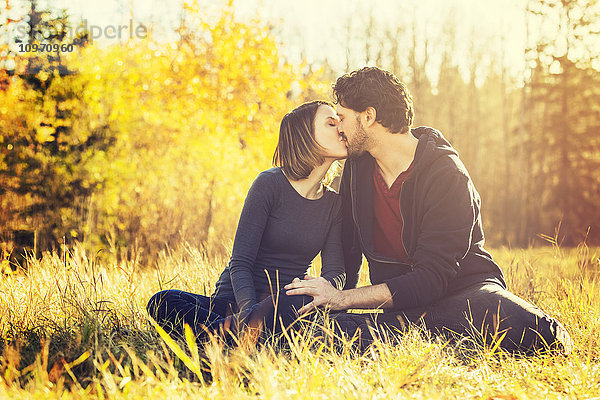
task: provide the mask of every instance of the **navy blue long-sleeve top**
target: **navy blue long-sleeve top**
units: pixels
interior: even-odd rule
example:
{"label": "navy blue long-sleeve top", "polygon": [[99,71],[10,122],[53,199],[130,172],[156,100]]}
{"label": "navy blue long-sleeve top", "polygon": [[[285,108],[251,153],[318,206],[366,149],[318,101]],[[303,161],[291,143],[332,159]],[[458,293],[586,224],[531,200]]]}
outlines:
{"label": "navy blue long-sleeve top", "polygon": [[276,167],[260,173],[253,183],[246,198],[239,220],[230,261],[216,283],[216,289],[212,296],[216,296],[236,302],[240,311],[252,306],[272,293],[276,293],[296,277],[302,277],[312,264],[313,259],[321,252],[322,266],[321,275],[335,286],[341,289],[345,282],[345,274],[341,236],[342,215],[341,210],[341,199],[334,191],[327,189],[319,199],[308,199],[300,195],[293,187],[280,168]]}

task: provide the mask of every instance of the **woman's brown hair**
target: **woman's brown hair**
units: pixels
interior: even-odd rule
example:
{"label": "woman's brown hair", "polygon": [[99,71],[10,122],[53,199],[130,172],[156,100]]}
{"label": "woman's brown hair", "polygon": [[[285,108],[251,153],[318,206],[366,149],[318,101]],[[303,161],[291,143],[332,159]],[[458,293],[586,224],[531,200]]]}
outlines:
{"label": "woman's brown hair", "polygon": [[280,128],[279,139],[273,158],[273,165],[281,167],[284,173],[292,179],[297,180],[307,178],[315,167],[323,163],[325,158],[322,155],[323,147],[319,145],[315,138],[315,117],[318,109],[321,105],[325,105],[335,108],[332,104],[325,101],[318,100],[302,104],[284,116],[281,122]]}

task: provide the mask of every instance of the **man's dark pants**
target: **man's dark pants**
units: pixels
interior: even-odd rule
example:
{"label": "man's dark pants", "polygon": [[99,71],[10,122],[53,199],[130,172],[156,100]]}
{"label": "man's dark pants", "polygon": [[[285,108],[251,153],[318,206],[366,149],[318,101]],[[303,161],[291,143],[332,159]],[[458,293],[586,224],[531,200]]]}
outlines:
{"label": "man's dark pants", "polygon": [[493,346],[493,341],[501,339],[500,347],[510,352],[529,354],[550,349],[555,349],[564,354],[570,353],[572,346],[569,334],[560,323],[537,307],[506,290],[496,283],[477,283],[455,293],[450,294],[429,305],[411,309],[364,314],[352,313],[342,313],[332,314],[332,318],[339,323],[339,331],[351,336],[360,329],[361,348],[369,344],[375,336],[379,336],[384,332],[389,333],[404,332],[411,324],[422,326],[434,334],[441,334],[447,337],[467,336]]}

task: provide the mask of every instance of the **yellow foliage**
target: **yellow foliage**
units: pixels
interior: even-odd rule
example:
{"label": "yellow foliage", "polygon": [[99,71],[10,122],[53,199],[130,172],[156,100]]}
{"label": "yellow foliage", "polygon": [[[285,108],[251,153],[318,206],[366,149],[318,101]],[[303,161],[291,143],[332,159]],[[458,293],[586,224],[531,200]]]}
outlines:
{"label": "yellow foliage", "polygon": [[53,127],[45,126],[39,126],[36,130],[36,138],[38,142],[45,142],[52,141],[55,130]]}

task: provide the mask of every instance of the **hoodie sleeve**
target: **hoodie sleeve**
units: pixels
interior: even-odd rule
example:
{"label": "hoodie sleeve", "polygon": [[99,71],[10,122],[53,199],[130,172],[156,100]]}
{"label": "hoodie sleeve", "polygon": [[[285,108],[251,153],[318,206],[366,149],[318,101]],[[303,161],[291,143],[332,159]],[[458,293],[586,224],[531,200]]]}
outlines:
{"label": "hoodie sleeve", "polygon": [[362,262],[362,252],[358,238],[358,233],[353,219],[351,199],[350,165],[351,161],[346,161],[344,167],[340,187],[340,195],[342,199],[342,244],[344,259],[344,263],[346,275],[346,281],[344,289],[356,288],[358,282],[360,269]]}
{"label": "hoodie sleeve", "polygon": [[257,303],[257,298],[253,275],[254,264],[257,256],[263,234],[271,209],[275,201],[276,188],[271,175],[263,172],[255,179],[246,197],[240,217],[233,245],[232,255],[229,264],[231,282],[236,302],[241,311]]}
{"label": "hoodie sleeve", "polygon": [[436,175],[427,185],[424,202],[424,212],[417,240],[416,248],[412,258],[413,270],[406,274],[385,281],[393,297],[393,308],[404,309],[425,305],[439,299],[446,291],[449,281],[458,273],[459,261],[465,257],[471,245],[473,228],[479,217],[479,197],[468,175],[455,169],[450,169]]}

